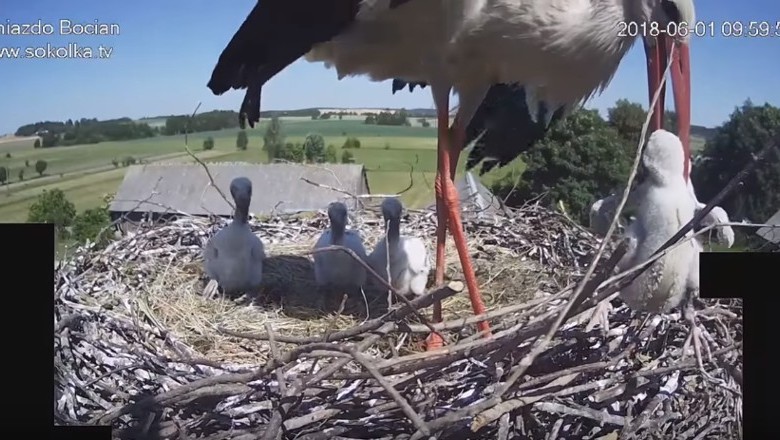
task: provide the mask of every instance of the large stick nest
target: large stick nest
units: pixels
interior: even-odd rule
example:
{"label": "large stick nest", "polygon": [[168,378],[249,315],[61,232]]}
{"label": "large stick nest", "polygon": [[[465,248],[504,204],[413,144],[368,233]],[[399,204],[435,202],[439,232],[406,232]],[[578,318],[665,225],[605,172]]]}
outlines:
{"label": "large stick nest", "polygon": [[[262,292],[250,299],[204,298],[201,253],[206,241],[225,222],[186,218],[165,225],[145,227],[99,251],[83,248],[55,273],[55,418],[59,424],[113,424],[115,438],[388,438],[580,438],[737,438],[741,436],[742,305],[740,301],[705,301],[706,317],[701,317],[714,354],[701,373],[693,356],[682,356],[688,329],[679,314],[649,316],[632,312],[618,299],[613,300],[609,328],[586,326],[596,300],[582,302],[518,380],[511,380],[524,358],[567,305],[600,241],[562,216],[536,205],[486,220],[465,219],[469,245],[490,318],[493,338],[478,337],[453,246],[448,243],[447,283],[404,306],[394,305],[390,312],[368,320],[342,313],[319,314],[305,312],[316,296],[309,251],[328,220],[323,215],[273,218],[252,226],[265,242],[268,255]],[[426,319],[434,297],[442,299],[445,323],[436,325],[448,341],[443,351],[421,352],[420,343],[430,330]],[[401,233],[431,239],[435,236],[435,215],[426,211],[407,214]],[[373,212],[362,212],[355,223],[370,250],[382,234],[381,220]],[[596,293],[609,287],[605,282]]]}

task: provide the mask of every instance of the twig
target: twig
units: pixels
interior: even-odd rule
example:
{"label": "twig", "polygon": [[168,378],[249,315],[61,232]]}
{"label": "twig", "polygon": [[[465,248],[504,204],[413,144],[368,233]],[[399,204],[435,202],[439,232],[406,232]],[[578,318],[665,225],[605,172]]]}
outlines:
{"label": "twig", "polygon": [[678,388],[678,379],[680,374],[679,370],[674,372],[665,384],[651,400],[639,416],[630,423],[626,423],[619,437],[628,440],[635,437],[638,431],[648,422],[655,412],[658,407]]}
{"label": "twig", "polygon": [[[331,376],[337,371],[342,368],[353,359],[351,358],[342,359],[335,362],[330,366],[322,369],[316,374],[294,386],[292,390],[289,394],[296,394],[302,392],[309,384],[318,382]],[[281,412],[275,412],[267,426],[262,440],[269,440],[275,438],[282,425],[282,416]],[[363,350],[377,341],[392,328],[392,324],[388,323],[378,329],[376,333],[368,337],[356,345],[356,350]]]}
{"label": "twig", "polygon": [[[265,325],[266,330],[269,337],[269,343],[271,350],[274,361],[280,362],[280,355],[278,347],[275,340],[274,333],[272,327],[270,323],[266,322]],[[276,372],[277,380],[281,394],[284,395],[286,394],[287,388],[283,373],[281,369],[277,369]]]}
{"label": "twig", "polygon": [[202,102],[198,102],[197,106],[185,123],[185,134],[184,132],[185,148],[186,152],[199,164],[203,167],[209,179],[210,183],[218,192],[231,209],[235,209],[235,206],[232,202],[216,184],[214,179],[207,165],[190,150],[188,143],[189,122],[195,117]]}
{"label": "twig", "polygon": [[[565,294],[571,292],[574,286],[572,285],[549,297],[539,298],[520,304],[501,307],[497,309],[491,310],[479,315],[468,316],[463,318],[455,319],[432,324],[435,329],[440,330],[453,330],[460,329],[472,324],[482,321],[493,319],[534,307],[562,297]],[[427,333],[431,330],[422,325],[410,324],[407,330],[416,333]]]}
{"label": "twig", "polygon": [[533,406],[536,408],[543,411],[579,417],[583,417],[591,419],[603,424],[611,424],[620,426],[624,426],[626,423],[625,418],[578,405],[570,404],[568,406],[552,402],[538,402]]}
{"label": "twig", "polygon": [[[538,355],[542,353],[552,341],[553,337],[564,321],[573,315],[571,312],[583,302],[585,294],[590,295],[607,276],[615,267],[627,250],[627,242],[623,240],[606,264],[604,264],[597,276],[589,279],[587,274],[584,283],[581,283],[580,294],[575,293],[553,322],[544,336],[515,367],[512,368],[512,373],[505,383],[501,387],[498,392],[499,397],[504,395],[519,379],[532,364]],[[505,349],[507,348],[511,349],[511,345],[507,345]]]}
{"label": "twig", "polygon": [[401,408],[404,413],[414,424],[419,431],[426,435],[430,435],[430,431],[426,424],[403,397],[378,371],[374,365],[364,355],[353,349],[349,351],[356,361],[362,365],[387,392],[391,397]]}
{"label": "twig", "polygon": [[477,415],[474,419],[470,427],[472,432],[476,432],[496,420],[505,414],[523,406],[529,405],[549,396],[551,392],[550,390],[562,387],[567,385],[577,378],[580,374],[569,374],[557,378],[547,385],[539,389],[537,389],[535,395],[531,395],[506,401],[494,406],[488,410]]}
{"label": "twig", "polygon": [[[414,168],[413,164],[408,162],[404,162],[410,167],[409,174],[410,182],[408,186],[404,189],[398,192],[396,196],[397,197],[405,193],[411,189],[414,185],[414,180],[413,176]],[[416,159],[415,163],[419,162],[419,157],[416,153],[415,156]]]}

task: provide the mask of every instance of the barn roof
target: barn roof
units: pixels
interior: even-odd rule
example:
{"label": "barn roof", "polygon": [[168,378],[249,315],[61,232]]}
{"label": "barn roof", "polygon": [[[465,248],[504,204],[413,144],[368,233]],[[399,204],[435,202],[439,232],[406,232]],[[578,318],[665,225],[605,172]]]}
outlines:
{"label": "barn roof", "polygon": [[[465,213],[473,213],[480,217],[488,215],[494,215],[502,211],[501,205],[499,199],[486,187],[480,181],[473,173],[467,171],[461,178],[456,180],[455,184],[460,196],[461,210]],[[430,208],[435,208],[435,200],[430,203]]]}
{"label": "barn roof", "polygon": [[[780,244],[780,228],[776,227],[772,228],[768,227],[764,227],[757,230],[756,233],[763,238],[768,241],[775,244]],[[763,223],[770,225],[780,225],[780,209],[776,213]]]}
{"label": "barn roof", "polygon": [[[341,200],[354,209],[355,201],[342,192],[310,184],[302,179],[357,195],[370,193],[364,167],[358,164],[319,164],[315,165],[283,164],[216,163],[207,165],[215,183],[229,199],[229,184],[234,177],[244,176],[252,180],[253,190],[250,212],[256,215],[279,213],[314,211],[327,208],[328,204],[335,200]],[[132,212],[173,213],[177,211],[193,215],[213,215],[232,216],[232,210],[219,193],[211,185],[207,173],[200,164],[147,164],[130,166],[110,206],[110,211],[123,213]]]}

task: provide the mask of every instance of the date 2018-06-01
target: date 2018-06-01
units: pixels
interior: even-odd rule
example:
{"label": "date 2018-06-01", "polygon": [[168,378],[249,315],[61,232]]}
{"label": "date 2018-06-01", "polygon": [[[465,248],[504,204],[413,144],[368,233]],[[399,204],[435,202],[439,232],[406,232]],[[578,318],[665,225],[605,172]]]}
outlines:
{"label": "date 2018-06-01", "polygon": [[656,37],[662,35],[673,37],[713,37],[718,36],[727,37],[760,38],[773,37],[780,38],[780,21],[734,21],[712,22],[699,21],[692,25],[685,22],[661,24],[657,22],[618,22],[617,27],[618,37]]}

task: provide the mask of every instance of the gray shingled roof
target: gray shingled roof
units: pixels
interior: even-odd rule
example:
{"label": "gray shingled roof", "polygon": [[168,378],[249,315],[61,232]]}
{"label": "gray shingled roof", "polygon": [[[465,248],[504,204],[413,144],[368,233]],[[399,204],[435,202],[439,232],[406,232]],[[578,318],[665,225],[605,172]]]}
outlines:
{"label": "gray shingled roof", "polygon": [[[775,244],[780,244],[780,228],[776,227],[772,228],[764,227],[757,230],[756,233],[763,238],[768,241]],[[770,225],[780,225],[780,209],[776,213],[763,223]]]}
{"label": "gray shingled roof", "polygon": [[[462,178],[456,180],[455,185],[460,195],[461,209],[464,212],[474,213],[479,217],[494,215],[501,212],[501,205],[498,198],[486,187],[480,182],[479,178],[472,173],[467,171]],[[435,200],[428,205],[432,209],[436,207]]]}
{"label": "gray shingled roof", "polygon": [[[249,177],[253,184],[253,195],[249,211],[257,216],[272,213],[316,211],[325,208],[333,200],[342,200],[354,209],[356,202],[341,192],[312,185],[302,180],[304,178],[316,183],[343,190],[355,195],[370,193],[364,167],[357,164],[319,164],[315,165],[283,164],[216,163],[207,165],[217,185],[229,199],[229,185],[232,179],[239,176]],[[116,213],[136,212],[172,213],[171,209],[193,215],[210,215],[231,216],[232,210],[210,183],[208,176],[200,164],[149,164],[130,166],[109,210]]]}

